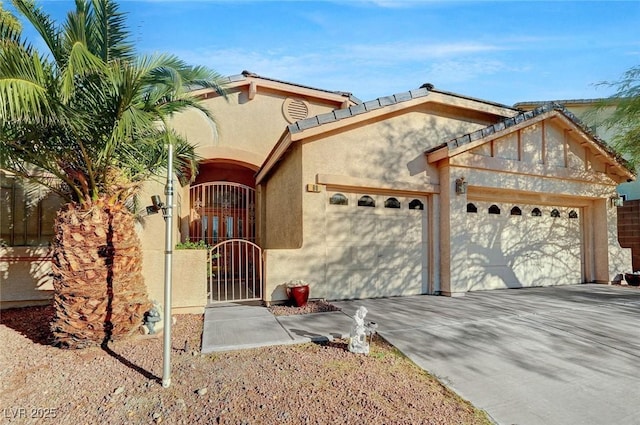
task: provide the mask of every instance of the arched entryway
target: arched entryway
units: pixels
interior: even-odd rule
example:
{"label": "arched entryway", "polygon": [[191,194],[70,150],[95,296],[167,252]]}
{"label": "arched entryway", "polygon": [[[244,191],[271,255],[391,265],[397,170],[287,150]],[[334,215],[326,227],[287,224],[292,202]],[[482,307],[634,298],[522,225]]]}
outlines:
{"label": "arched entryway", "polygon": [[209,247],[208,282],[209,303],[219,302],[262,299],[262,252],[256,242],[254,170],[229,162],[203,163],[198,178],[190,189],[190,217],[189,236],[191,241],[202,241]]}

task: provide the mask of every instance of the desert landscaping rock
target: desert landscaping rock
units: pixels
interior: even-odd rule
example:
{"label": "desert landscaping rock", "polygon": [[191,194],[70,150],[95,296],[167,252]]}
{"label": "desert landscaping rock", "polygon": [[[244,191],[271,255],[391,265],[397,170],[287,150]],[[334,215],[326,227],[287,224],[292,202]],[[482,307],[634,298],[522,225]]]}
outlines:
{"label": "desert landscaping rock", "polygon": [[[3,408],[50,409],[52,417],[48,422],[35,418],[2,418],[7,424],[79,424],[90,423],[123,424],[161,423],[166,424],[260,424],[326,424],[339,423],[362,424],[490,424],[485,416],[405,358],[399,352],[379,338],[374,338],[370,356],[349,354],[346,341],[340,340],[322,344],[310,343],[194,356],[182,355],[186,340],[191,348],[199,347],[203,323],[202,315],[180,315],[173,329],[172,384],[168,389],[161,386],[162,362],[162,338],[145,336],[133,340],[80,350],[64,350],[49,345],[48,323],[54,311],[49,306],[2,311],[0,318],[0,395]],[[114,393],[121,388],[125,389],[118,396]],[[199,395],[197,389],[207,391]]]}

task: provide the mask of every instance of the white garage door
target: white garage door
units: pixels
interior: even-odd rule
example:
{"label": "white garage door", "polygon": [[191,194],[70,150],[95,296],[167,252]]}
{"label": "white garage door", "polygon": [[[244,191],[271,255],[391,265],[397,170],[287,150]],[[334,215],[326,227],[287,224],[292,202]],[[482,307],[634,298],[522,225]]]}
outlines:
{"label": "white garage door", "polygon": [[467,207],[468,246],[467,250],[469,279],[468,290],[472,290],[577,284],[583,282],[583,261],[581,212],[579,208],[527,205],[518,205],[502,203],[472,202]]}
{"label": "white garage door", "polygon": [[328,299],[368,298],[388,296],[409,295],[426,293],[427,275],[427,219],[426,199],[392,196],[328,192],[327,197],[326,228],[326,278],[327,286],[325,293]]}

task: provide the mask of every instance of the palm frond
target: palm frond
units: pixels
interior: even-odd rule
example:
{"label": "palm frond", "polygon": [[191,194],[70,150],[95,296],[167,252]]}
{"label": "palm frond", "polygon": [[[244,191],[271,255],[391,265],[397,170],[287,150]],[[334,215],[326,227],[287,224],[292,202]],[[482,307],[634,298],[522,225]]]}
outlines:
{"label": "palm frond", "polygon": [[129,60],[133,58],[133,45],[128,41],[130,34],[125,24],[125,14],[119,11],[118,5],[114,1],[106,0],[93,0],[94,20],[91,27],[95,29],[92,35],[92,41],[90,45],[93,53],[99,56],[103,61],[108,62],[114,59],[120,59]]}
{"label": "palm frond", "polygon": [[57,62],[64,58],[64,52],[60,45],[59,32],[56,27],[55,22],[50,16],[43,12],[41,7],[37,6],[33,0],[13,0],[13,3],[17,10],[24,16],[40,35],[42,39],[47,46],[50,52]]}

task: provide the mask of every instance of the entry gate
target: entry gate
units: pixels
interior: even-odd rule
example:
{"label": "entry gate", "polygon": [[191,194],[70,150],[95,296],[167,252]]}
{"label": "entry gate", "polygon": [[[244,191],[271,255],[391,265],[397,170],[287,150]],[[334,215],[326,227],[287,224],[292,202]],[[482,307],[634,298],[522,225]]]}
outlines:
{"label": "entry gate", "polygon": [[252,242],[240,239],[231,239],[215,245],[209,252],[209,285],[208,290],[210,303],[233,301],[262,300],[262,249]]}
{"label": "entry gate", "polygon": [[245,185],[227,182],[211,182],[193,186],[190,191],[191,218],[190,223],[190,241],[202,241],[207,245],[213,247],[209,250],[208,273],[208,291],[210,303],[233,301],[262,300],[262,250],[255,242],[255,190]]}

